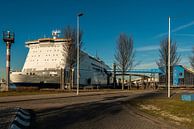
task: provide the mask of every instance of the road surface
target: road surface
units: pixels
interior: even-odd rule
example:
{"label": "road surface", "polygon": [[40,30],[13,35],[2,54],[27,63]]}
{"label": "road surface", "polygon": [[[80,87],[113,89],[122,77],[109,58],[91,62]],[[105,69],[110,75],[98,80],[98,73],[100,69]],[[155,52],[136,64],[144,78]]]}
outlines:
{"label": "road surface", "polygon": [[[112,92],[104,92],[84,93],[79,96],[76,96],[68,94],[45,95],[33,96],[23,96],[13,97],[1,98],[0,103],[1,107],[0,114],[2,114],[5,110],[12,109],[15,107],[21,107],[25,109],[29,109],[33,110],[36,116],[34,117],[35,121],[32,125],[32,128],[41,129],[175,129],[182,128],[165,121],[161,119],[157,119],[140,111],[136,109],[130,105],[130,101],[135,98],[140,96],[153,95],[153,91],[137,91],[124,92],[122,91],[116,91]],[[155,92],[154,95],[158,95]]]}

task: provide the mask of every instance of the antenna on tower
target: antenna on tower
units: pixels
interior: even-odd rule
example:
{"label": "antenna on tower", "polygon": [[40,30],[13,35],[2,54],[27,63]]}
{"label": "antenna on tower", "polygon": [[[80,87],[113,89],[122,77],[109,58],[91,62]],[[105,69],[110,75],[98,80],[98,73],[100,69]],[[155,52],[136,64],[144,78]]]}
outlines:
{"label": "antenna on tower", "polygon": [[53,30],[52,33],[53,39],[55,39],[59,37],[59,34],[62,32],[59,30]]}

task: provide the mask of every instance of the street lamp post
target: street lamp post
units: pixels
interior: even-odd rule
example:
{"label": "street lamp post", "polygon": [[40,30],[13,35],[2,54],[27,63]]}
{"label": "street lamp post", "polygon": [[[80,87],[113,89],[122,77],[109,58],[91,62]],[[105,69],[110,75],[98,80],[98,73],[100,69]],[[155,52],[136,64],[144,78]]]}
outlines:
{"label": "street lamp post", "polygon": [[169,33],[168,38],[168,98],[170,98],[170,81],[171,83],[170,78],[170,63],[171,65],[170,60],[170,45],[171,47],[170,42],[170,16],[169,19],[169,31],[168,35]]}
{"label": "street lamp post", "polygon": [[79,60],[80,44],[79,41],[80,36],[79,38],[79,19],[82,15],[83,17],[83,13],[79,13],[77,16],[77,95],[79,95],[79,81],[80,77],[79,68],[80,67]]}
{"label": "street lamp post", "polygon": [[74,87],[74,68],[72,68],[72,90]]}

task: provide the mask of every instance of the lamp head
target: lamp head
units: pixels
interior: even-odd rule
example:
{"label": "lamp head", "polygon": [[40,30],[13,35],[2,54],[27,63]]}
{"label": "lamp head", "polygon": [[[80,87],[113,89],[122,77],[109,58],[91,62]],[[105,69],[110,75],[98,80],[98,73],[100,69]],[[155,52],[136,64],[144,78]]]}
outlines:
{"label": "lamp head", "polygon": [[76,16],[80,16],[79,17],[84,15],[82,14],[84,13],[80,13]]}

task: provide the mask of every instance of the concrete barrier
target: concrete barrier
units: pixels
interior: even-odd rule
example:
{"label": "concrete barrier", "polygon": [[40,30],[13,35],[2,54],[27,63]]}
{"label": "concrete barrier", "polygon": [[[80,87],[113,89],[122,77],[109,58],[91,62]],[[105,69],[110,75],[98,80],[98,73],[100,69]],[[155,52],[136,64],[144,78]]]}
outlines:
{"label": "concrete barrier", "polygon": [[28,113],[28,111],[21,108],[19,108],[16,110],[16,114],[14,119],[11,123],[9,127],[9,129],[24,129],[29,128],[31,123],[30,124],[31,120],[31,115],[29,111]]}

